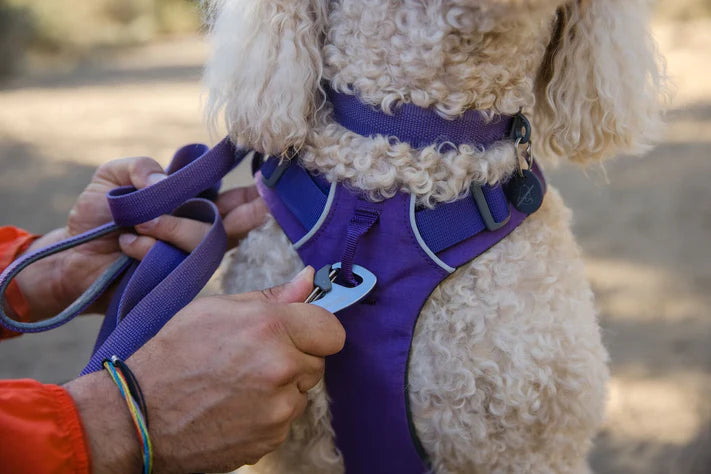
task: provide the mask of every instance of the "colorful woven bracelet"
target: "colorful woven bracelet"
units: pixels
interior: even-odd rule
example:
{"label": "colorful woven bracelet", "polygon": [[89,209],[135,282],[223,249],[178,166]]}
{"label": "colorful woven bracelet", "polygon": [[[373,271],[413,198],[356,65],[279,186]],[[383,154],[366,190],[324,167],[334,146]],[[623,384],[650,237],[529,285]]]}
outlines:
{"label": "colorful woven bracelet", "polygon": [[[140,441],[143,457],[143,473],[148,474],[152,473],[153,453],[152,446],[148,432],[147,420],[145,416],[145,402],[141,391],[135,378],[126,365],[115,356],[111,358],[103,361],[103,366],[117,385],[122,396],[126,402]],[[140,403],[136,400],[136,396],[132,395],[131,384],[133,387],[133,392],[140,398]]]}

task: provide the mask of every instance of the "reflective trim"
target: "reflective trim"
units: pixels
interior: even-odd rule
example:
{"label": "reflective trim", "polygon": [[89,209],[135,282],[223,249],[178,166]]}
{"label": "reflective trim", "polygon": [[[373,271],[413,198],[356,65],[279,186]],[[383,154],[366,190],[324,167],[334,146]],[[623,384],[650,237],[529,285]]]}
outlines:
{"label": "reflective trim", "polygon": [[307,234],[302,237],[299,241],[293,244],[293,249],[298,249],[313,237],[320,228],[328,215],[334,199],[337,185],[335,182],[331,184],[328,196],[324,208],[317,221]]}
{"label": "reflective trim", "polygon": [[430,249],[423,240],[418,229],[415,217],[415,202],[416,200],[415,195],[410,195],[410,205],[409,214],[411,227],[418,243],[428,256],[439,266],[448,272],[452,273],[456,270],[444,262],[434,253]]}

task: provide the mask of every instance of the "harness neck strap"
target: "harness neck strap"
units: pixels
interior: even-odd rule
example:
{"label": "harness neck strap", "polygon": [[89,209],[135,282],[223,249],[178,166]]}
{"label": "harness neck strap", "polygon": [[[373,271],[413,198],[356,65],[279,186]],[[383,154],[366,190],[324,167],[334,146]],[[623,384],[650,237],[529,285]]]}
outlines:
{"label": "harness neck strap", "polygon": [[407,143],[416,148],[422,148],[433,144],[455,146],[466,144],[486,149],[495,142],[510,137],[516,116],[506,115],[496,115],[491,118],[481,110],[469,110],[454,119],[443,118],[434,108],[422,108],[410,103],[402,103],[395,106],[391,114],[385,112],[379,107],[363,103],[358,96],[340,93],[326,86],[326,91],[333,108],[333,117],[335,121],[348,130],[364,136],[381,135],[395,137],[401,142]]}

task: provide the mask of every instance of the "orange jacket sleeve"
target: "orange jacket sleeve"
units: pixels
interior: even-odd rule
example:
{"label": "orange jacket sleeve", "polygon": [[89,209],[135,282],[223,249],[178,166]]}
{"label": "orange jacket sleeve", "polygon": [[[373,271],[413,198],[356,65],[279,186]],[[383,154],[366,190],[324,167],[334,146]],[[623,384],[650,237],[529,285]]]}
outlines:
{"label": "orange jacket sleeve", "polygon": [[2,380],[0,384],[0,465],[4,474],[29,473],[85,474],[90,473],[90,462],[88,454],[88,445],[74,401],[64,388],[54,385],[45,385],[33,380]]}
{"label": "orange jacket sleeve", "polygon": [[[88,444],[74,401],[66,390],[56,385],[47,385],[31,380],[0,380],[0,471],[4,474],[27,473],[85,474],[90,472],[90,464]],[[35,236],[14,227],[0,227],[0,271],[7,267],[13,259],[30,245]],[[22,321],[28,312],[28,306],[18,287],[13,284],[8,289],[6,296],[11,310]],[[18,335],[0,327],[0,338]]]}
{"label": "orange jacket sleeve", "polygon": [[[38,236],[32,234],[12,226],[0,227],[0,271],[4,270],[17,256],[26,250],[29,246]],[[29,310],[28,304],[14,280],[9,286],[6,292],[7,303],[18,320],[26,322],[26,317]],[[0,340],[20,335],[0,326]]]}

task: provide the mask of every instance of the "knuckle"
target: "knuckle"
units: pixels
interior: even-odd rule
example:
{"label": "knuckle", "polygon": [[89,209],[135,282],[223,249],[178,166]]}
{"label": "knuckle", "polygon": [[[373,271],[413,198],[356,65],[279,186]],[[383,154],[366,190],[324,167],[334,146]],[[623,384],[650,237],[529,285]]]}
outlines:
{"label": "knuckle", "polygon": [[182,221],[178,218],[171,216],[162,216],[158,222],[158,227],[164,234],[169,235],[175,235],[179,232]]}
{"label": "knuckle", "polygon": [[314,374],[319,375],[317,376],[322,377],[325,372],[325,359],[321,358],[319,358],[314,362],[314,366],[313,368]]}
{"label": "knuckle", "polygon": [[272,313],[268,311],[267,305],[263,305],[265,306],[262,317],[256,325],[256,329],[258,332],[261,339],[268,339],[279,338],[288,333],[284,321]]}
{"label": "knuckle", "polygon": [[268,287],[270,288],[263,289],[260,291],[264,298],[271,301],[272,300],[276,299],[278,296],[278,291],[273,287]]}
{"label": "knuckle", "polygon": [[274,433],[277,435],[286,427],[287,429],[296,412],[296,408],[293,403],[287,400],[280,399],[272,408],[269,419],[270,421],[269,425],[273,428]]}
{"label": "knuckle", "polygon": [[258,463],[264,455],[266,455],[270,450],[266,447],[262,449],[264,452],[259,454],[253,453],[251,453],[245,456],[244,463],[247,465],[253,465]]}
{"label": "knuckle", "polygon": [[197,318],[199,319],[208,318],[212,314],[214,314],[214,305],[212,297],[203,297],[195,300],[187,306],[183,311],[187,310]]}
{"label": "knuckle", "polygon": [[288,439],[290,432],[290,426],[288,423],[285,427],[277,432],[273,441],[275,445],[274,444],[274,448],[275,448],[282,444]]}
{"label": "knuckle", "polygon": [[276,362],[267,370],[265,372],[265,381],[271,386],[275,386],[277,387],[282,386],[290,382],[295,378],[297,371],[295,365],[291,360],[285,359],[277,358]]}

